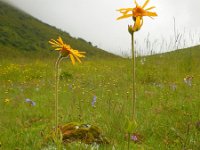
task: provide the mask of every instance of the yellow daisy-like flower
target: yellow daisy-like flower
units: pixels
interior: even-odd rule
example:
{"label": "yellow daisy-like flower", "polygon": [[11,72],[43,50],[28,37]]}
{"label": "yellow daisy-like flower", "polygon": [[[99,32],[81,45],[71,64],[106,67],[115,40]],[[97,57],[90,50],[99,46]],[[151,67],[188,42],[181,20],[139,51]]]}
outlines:
{"label": "yellow daisy-like flower", "polygon": [[[136,17],[140,16],[141,17],[145,16],[154,17],[158,15],[154,12],[150,12],[148,11],[152,9],[156,7],[154,6],[150,7],[146,9],[145,8],[147,4],[148,4],[150,0],[146,0],[146,1],[143,5],[142,7],[138,5],[139,4],[135,1],[134,1],[136,5],[136,7],[134,8],[122,8],[116,11],[120,11],[118,12],[122,13],[122,16],[118,17],[117,20],[126,18],[131,17],[135,18],[134,19],[135,21]],[[129,13],[130,12],[132,13]]]}
{"label": "yellow daisy-like flower", "polygon": [[57,41],[53,39],[52,38],[49,42],[55,50],[60,52],[61,57],[67,57],[69,56],[73,65],[75,64],[75,60],[79,61],[81,63],[80,57],[81,58],[86,57],[84,56],[85,52],[80,52],[77,50],[72,49],[70,45],[64,43],[61,37],[60,36],[57,40]]}
{"label": "yellow daisy-like flower", "polygon": [[[132,17],[135,22],[133,29],[134,32],[139,30],[142,27],[143,23],[143,16],[154,17],[158,15],[154,12],[152,12],[148,11],[156,7],[153,6],[146,9],[145,8],[147,4],[148,4],[150,0],[146,0],[146,2],[142,5],[144,6],[139,6],[137,2],[135,1],[134,1],[136,5],[136,7],[132,8],[122,8],[116,11],[120,11],[118,12],[122,13],[122,16],[118,17],[117,20],[123,19],[125,18]],[[130,12],[132,13],[129,13]]]}

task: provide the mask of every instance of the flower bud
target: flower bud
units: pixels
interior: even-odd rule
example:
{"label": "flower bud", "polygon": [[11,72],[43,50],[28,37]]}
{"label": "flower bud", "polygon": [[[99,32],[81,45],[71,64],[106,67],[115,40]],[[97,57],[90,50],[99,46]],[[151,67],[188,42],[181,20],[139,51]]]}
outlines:
{"label": "flower bud", "polygon": [[133,26],[132,25],[128,25],[128,32],[132,35],[134,31],[133,28]]}

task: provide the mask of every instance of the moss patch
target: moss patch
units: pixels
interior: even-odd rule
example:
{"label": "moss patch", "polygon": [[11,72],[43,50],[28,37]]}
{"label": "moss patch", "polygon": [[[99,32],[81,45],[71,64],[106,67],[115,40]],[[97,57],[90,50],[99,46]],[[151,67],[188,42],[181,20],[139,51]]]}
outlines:
{"label": "moss patch", "polygon": [[100,144],[109,144],[109,142],[106,137],[103,136],[99,127],[93,125],[87,124],[83,124],[75,122],[71,122],[59,127],[62,134],[62,139],[64,143],[79,142],[79,141],[87,144],[91,144],[95,143]]}

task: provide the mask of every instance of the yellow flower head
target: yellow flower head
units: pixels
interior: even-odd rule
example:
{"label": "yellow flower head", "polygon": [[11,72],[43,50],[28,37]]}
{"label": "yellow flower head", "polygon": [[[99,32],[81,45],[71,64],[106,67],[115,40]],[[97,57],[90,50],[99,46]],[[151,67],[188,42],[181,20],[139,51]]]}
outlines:
{"label": "yellow flower head", "polygon": [[[120,11],[118,12],[122,13],[122,16],[118,17],[117,20],[126,18],[131,17],[135,18],[134,19],[135,21],[136,17],[140,16],[141,17],[145,16],[154,17],[158,15],[154,12],[150,12],[148,11],[156,7],[153,6],[146,9],[145,8],[147,4],[148,4],[150,0],[146,0],[146,2],[142,5],[144,6],[139,6],[137,2],[135,1],[134,1],[136,5],[136,7],[132,8],[122,8],[116,11]],[[132,13],[129,13],[130,12]]]}
{"label": "yellow flower head", "polygon": [[77,50],[72,49],[70,45],[64,43],[61,37],[60,36],[57,40],[57,41],[53,39],[52,38],[49,42],[55,50],[60,52],[61,57],[67,57],[69,56],[71,60],[72,64],[75,64],[75,60],[79,61],[81,64],[81,62],[80,58],[85,57],[85,55],[84,57],[85,52],[80,52]]}
{"label": "yellow flower head", "polygon": [[[142,5],[144,6],[139,6],[137,2],[135,1],[134,1],[136,5],[136,7],[132,8],[122,8],[116,11],[120,11],[118,12],[122,13],[122,16],[118,17],[117,20],[123,19],[125,18],[132,17],[135,22],[133,29],[133,32],[137,31],[142,27],[143,23],[143,16],[154,17],[158,15],[154,12],[150,12],[148,11],[156,7],[153,6],[146,9],[145,8],[147,4],[148,4],[150,0],[146,0],[146,2]],[[132,13],[129,13],[130,12]]]}

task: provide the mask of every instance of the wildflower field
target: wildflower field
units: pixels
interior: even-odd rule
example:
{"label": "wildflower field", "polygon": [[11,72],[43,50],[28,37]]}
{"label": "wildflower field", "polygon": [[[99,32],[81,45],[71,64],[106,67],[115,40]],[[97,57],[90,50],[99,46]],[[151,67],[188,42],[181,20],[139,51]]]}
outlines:
{"label": "wildflower field", "polygon": [[[136,62],[136,83],[137,103],[136,107],[137,111],[137,126],[133,131],[137,137],[131,140],[131,148],[138,149],[191,149],[196,150],[200,148],[200,99],[200,76],[199,47],[194,47],[169,53],[145,57],[137,57]],[[110,59],[85,60],[81,65],[77,64],[74,66],[68,62],[64,61],[61,63],[60,78],[58,115],[60,124],[64,124],[71,121],[87,123],[96,125],[100,127],[103,133],[110,142],[110,144],[100,146],[95,148],[104,149],[127,149],[127,127],[131,106],[131,61],[128,59],[110,57]],[[47,140],[54,125],[54,67],[55,59],[49,58],[43,59],[38,57],[36,58],[19,58],[15,59],[7,58],[0,59],[0,120],[0,135],[1,149],[6,150],[17,149],[21,150],[44,149],[49,149],[55,145]],[[67,149],[90,149],[91,147],[78,143],[72,143],[64,146]],[[184,81],[185,76],[193,76],[191,85]]]}

